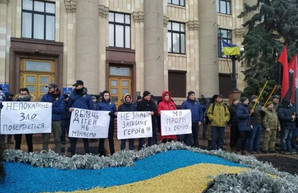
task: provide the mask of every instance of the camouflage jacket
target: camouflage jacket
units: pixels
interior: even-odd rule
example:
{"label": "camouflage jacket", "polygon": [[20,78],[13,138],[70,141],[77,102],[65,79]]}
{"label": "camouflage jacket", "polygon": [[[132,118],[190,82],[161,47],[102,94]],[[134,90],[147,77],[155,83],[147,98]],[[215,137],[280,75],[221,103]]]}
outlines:
{"label": "camouflage jacket", "polygon": [[270,130],[277,130],[280,126],[280,124],[278,116],[275,110],[274,109],[271,111],[266,109],[265,112],[265,116],[263,118],[263,128],[265,129],[270,128]]}

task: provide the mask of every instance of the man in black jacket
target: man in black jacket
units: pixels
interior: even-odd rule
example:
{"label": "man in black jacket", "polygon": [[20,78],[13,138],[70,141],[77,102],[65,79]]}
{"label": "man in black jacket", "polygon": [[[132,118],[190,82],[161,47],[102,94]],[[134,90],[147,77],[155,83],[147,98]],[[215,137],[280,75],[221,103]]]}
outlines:
{"label": "man in black jacket", "polygon": [[[151,136],[148,140],[148,146],[150,146],[156,144],[156,142],[154,136],[156,136],[156,131],[155,118],[154,114],[155,116],[157,114],[157,110],[155,102],[151,99],[151,93],[148,91],[144,91],[142,101],[138,102],[137,105],[137,111],[150,111],[151,116],[152,120],[152,138]],[[144,142],[144,138],[140,138],[139,140],[139,144],[138,148],[139,150],[142,149],[143,146],[145,141]]]}

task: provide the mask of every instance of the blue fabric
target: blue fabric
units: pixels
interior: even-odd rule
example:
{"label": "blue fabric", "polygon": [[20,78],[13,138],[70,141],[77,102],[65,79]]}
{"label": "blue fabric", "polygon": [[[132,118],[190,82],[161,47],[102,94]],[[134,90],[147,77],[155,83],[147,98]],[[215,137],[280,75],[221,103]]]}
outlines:
{"label": "blue fabric", "polygon": [[292,146],[291,142],[292,138],[293,130],[287,129],[286,130],[282,130],[281,137],[281,142],[282,150],[285,151],[292,151]]}
{"label": "blue fabric", "polygon": [[219,149],[223,149],[224,139],[224,137],[225,127],[211,127],[212,130],[210,131],[212,132],[211,135],[212,136],[211,147],[214,150]]}
{"label": "blue fabric", "polygon": [[293,120],[292,122],[292,116],[294,113],[291,109],[290,107],[286,107],[282,105],[280,105],[277,114],[278,112],[279,121],[280,119],[281,129],[284,130],[293,129],[295,128],[295,124]]}
{"label": "blue fabric", "polygon": [[105,168],[97,170],[77,169],[79,170],[67,170],[48,168],[38,168],[22,163],[10,163],[4,162],[4,165],[7,176],[4,183],[0,185],[0,192],[10,193],[37,192],[47,192],[66,191],[85,190],[97,187],[109,187],[117,185],[121,185],[149,179],[172,171],[180,168],[202,163],[218,164],[223,165],[241,167],[245,166],[231,162],[215,156],[197,153],[185,150],[172,150],[151,156],[141,160],[135,161],[135,165],[128,167],[119,167]]}
{"label": "blue fabric", "polygon": [[111,121],[113,121],[115,117],[114,113],[116,112],[116,108],[115,104],[109,101],[105,101],[101,102],[97,104],[95,109],[101,111],[110,111]]}
{"label": "blue fabric", "polygon": [[250,117],[249,112],[247,107],[240,103],[241,104],[238,104],[237,108],[236,113],[238,124],[239,131],[250,131],[251,129]]}
{"label": "blue fabric", "polygon": [[188,99],[189,100],[184,101],[182,104],[181,109],[190,109],[192,116],[192,122],[194,123],[203,122],[203,113],[200,103],[196,100],[192,101]]}
{"label": "blue fabric", "polygon": [[41,102],[51,102],[52,104],[52,120],[55,121],[61,121],[62,119],[65,104],[64,99],[65,98],[61,95],[60,95],[56,98],[55,96],[48,94],[44,94],[41,100]]}
{"label": "blue fabric", "polygon": [[76,108],[87,109],[94,110],[94,106],[90,95],[89,94],[85,94],[81,95],[77,94],[74,92],[72,92],[69,98],[67,111],[69,111],[70,106],[71,107]]}
{"label": "blue fabric", "polygon": [[262,131],[262,125],[253,125],[253,129],[251,130],[251,134],[249,140],[249,144],[248,151],[250,152],[255,151],[259,151],[260,142]]}
{"label": "blue fabric", "polygon": [[131,103],[127,104],[128,103],[123,103],[125,104],[121,104],[118,108],[118,112],[127,112],[136,111],[137,109],[135,105]]}

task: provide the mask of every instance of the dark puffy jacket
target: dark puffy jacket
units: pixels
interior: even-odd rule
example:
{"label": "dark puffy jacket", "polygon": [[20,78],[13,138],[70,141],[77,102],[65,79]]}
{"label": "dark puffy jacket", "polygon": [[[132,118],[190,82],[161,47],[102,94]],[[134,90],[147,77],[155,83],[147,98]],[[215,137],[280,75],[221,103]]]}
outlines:
{"label": "dark puffy jacket", "polygon": [[238,122],[236,113],[237,107],[237,105],[233,104],[230,106],[229,105],[230,119],[228,124],[232,126],[238,126]]}
{"label": "dark puffy jacket", "polygon": [[64,108],[64,98],[60,93],[60,91],[58,91],[58,94],[54,95],[49,94],[49,93],[42,96],[41,102],[51,102],[52,104],[52,120],[55,121],[61,121],[62,119],[63,112]]}
{"label": "dark puffy jacket", "polygon": [[85,88],[83,88],[83,92],[79,94],[75,93],[75,88],[69,97],[67,110],[68,112],[70,107],[76,108],[87,109],[94,110],[94,106],[90,95],[88,94],[87,93],[87,89]]}
{"label": "dark puffy jacket", "polygon": [[193,101],[189,99],[188,99],[182,103],[181,109],[190,109],[191,111],[192,117],[192,121],[193,123],[202,122],[203,120],[203,114],[202,109],[200,103],[196,100]]}
{"label": "dark puffy jacket", "polygon": [[238,125],[239,131],[250,131],[251,129],[251,125],[249,112],[247,106],[245,106],[241,103],[237,105],[236,116],[237,114]]}
{"label": "dark puffy jacket", "polygon": [[291,109],[290,107],[286,106],[280,105],[278,109],[278,115],[280,122],[282,131],[283,130],[294,129],[295,127],[295,122],[292,121],[292,116],[294,113]]}
{"label": "dark puffy jacket", "polygon": [[110,121],[113,121],[115,117],[116,107],[114,103],[110,102],[110,99],[109,101],[105,101],[103,100],[102,102],[98,103],[95,109],[101,111],[110,111],[110,113],[109,114],[111,118]]}
{"label": "dark puffy jacket", "polygon": [[155,102],[153,100],[147,101],[143,99],[143,100],[138,102],[137,105],[137,110],[140,111],[153,111],[155,116],[157,114],[157,110]]}
{"label": "dark puffy jacket", "polygon": [[[262,110],[262,106],[258,104],[257,104],[255,108],[254,109],[253,113],[251,113],[251,124],[254,125],[261,125],[262,123],[262,114],[260,113],[265,113]],[[251,110],[254,105],[254,103],[251,103],[248,108],[249,108],[249,112]]]}
{"label": "dark puffy jacket", "polygon": [[125,112],[136,111],[137,109],[135,105],[136,104],[128,103],[124,103],[120,105],[118,109],[119,113],[121,110],[121,112]]}

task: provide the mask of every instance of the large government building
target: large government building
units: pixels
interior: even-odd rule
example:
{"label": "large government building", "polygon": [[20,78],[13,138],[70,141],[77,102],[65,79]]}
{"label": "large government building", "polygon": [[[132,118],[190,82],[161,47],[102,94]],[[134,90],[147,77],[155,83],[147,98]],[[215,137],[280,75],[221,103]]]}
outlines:
{"label": "large government building", "polygon": [[[83,80],[90,94],[97,94],[106,89],[110,91],[114,101],[119,104],[124,93],[130,92],[135,97],[147,89],[153,94],[159,96],[165,90],[169,90],[178,104],[185,99],[187,91],[192,90],[196,92],[198,96],[210,97],[214,94],[221,93],[226,97],[231,89],[231,60],[222,54],[222,40],[241,46],[245,30],[242,25],[246,19],[236,17],[243,11],[243,4],[256,2],[252,0],[44,0],[0,0],[0,82],[4,91],[9,89],[12,93],[17,93],[19,88],[26,87],[39,98],[47,91],[46,85],[50,82],[57,82],[64,92],[70,91],[76,79]],[[242,90],[245,86],[244,77],[241,72],[246,68],[236,61],[237,83],[238,89]]]}

